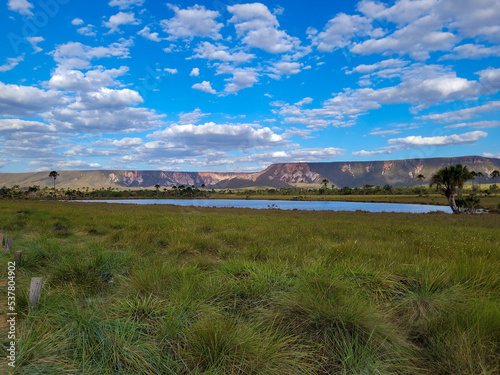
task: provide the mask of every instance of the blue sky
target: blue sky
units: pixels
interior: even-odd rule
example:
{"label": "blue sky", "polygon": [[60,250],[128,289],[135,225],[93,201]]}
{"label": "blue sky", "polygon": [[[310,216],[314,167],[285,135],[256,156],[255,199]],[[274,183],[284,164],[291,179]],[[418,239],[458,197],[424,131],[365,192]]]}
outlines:
{"label": "blue sky", "polygon": [[75,0],[6,0],[0,6],[0,172],[82,169],[138,169],[200,171],[258,171],[275,162],[381,160],[478,155],[500,158],[500,2],[496,0],[417,0],[377,1],[278,0],[258,2],[229,0],[164,2],[148,0],[83,1]]}

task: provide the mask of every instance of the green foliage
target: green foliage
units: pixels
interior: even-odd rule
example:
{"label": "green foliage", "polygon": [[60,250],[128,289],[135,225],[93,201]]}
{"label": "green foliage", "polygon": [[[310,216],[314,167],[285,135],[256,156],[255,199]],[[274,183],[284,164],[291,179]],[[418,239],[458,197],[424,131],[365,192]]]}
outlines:
{"label": "green foliage", "polygon": [[[500,329],[498,317],[500,291],[500,224],[495,215],[406,214],[347,212],[315,212],[200,208],[21,201],[0,201],[0,223],[6,225],[17,249],[23,250],[23,264],[16,269],[16,299],[19,334],[19,362],[15,373],[26,374],[409,374],[495,374],[500,372]],[[28,297],[30,277],[45,278],[38,308],[29,308]],[[0,280],[6,280],[6,264],[13,256],[1,252]],[[60,223],[69,228],[63,237],[51,231]],[[0,354],[6,354],[6,345],[1,342]],[[5,287],[0,296],[6,302]]]}

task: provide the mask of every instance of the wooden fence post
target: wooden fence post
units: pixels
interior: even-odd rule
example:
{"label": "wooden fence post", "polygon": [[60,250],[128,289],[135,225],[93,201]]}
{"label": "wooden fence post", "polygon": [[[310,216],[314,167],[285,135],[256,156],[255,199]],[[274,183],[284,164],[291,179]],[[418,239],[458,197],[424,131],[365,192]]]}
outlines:
{"label": "wooden fence post", "polygon": [[38,303],[40,298],[42,283],[42,278],[40,277],[33,277],[32,279],[31,277],[31,282],[29,296],[29,301],[31,306],[36,306]]}
{"label": "wooden fence post", "polygon": [[12,239],[8,238],[6,239],[5,240],[5,253],[10,253],[10,251],[12,247]]}
{"label": "wooden fence post", "polygon": [[14,253],[14,259],[16,267],[21,265],[22,256],[22,252],[23,251],[19,250]]}
{"label": "wooden fence post", "polygon": [[4,235],[3,231],[0,231],[0,246],[3,246],[3,241]]}

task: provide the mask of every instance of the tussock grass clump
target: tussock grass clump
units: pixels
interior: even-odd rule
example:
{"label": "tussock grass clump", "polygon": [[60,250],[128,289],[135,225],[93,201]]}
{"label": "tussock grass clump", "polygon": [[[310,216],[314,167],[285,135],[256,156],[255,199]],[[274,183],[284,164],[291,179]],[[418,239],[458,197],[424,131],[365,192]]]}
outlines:
{"label": "tussock grass clump", "polygon": [[312,346],[319,354],[316,365],[320,373],[369,373],[392,374],[409,373],[410,363],[405,359],[411,348],[400,334],[382,318],[373,307],[368,299],[363,297],[356,289],[356,285],[337,277],[329,278],[325,271],[321,274],[306,275],[291,293],[277,298],[269,311],[263,311],[263,315],[269,319],[275,319],[286,331],[295,333],[302,338],[304,344]]}
{"label": "tussock grass clump", "polygon": [[414,336],[420,336],[425,335],[429,325],[443,314],[456,307],[457,302],[462,298],[462,293],[464,289],[458,286],[450,287],[447,274],[441,273],[433,273],[425,272],[415,278],[407,277],[401,277],[396,284],[389,290],[391,301],[389,313],[401,326],[405,328]]}
{"label": "tussock grass clump", "polygon": [[60,261],[55,264],[52,270],[50,281],[54,284],[66,284],[80,290],[85,294],[94,294],[102,291],[112,283],[115,274],[121,272],[125,261],[124,257],[117,254],[106,251],[101,244],[97,244],[89,249],[89,251],[82,253],[77,253],[73,252],[64,256]]}
{"label": "tussock grass clump", "polygon": [[120,317],[128,318],[134,322],[153,323],[165,315],[166,305],[165,301],[151,295],[147,296],[143,295],[137,295],[129,298],[121,298],[115,301],[114,306],[116,315]]}
{"label": "tussock grass clump", "polygon": [[261,332],[254,327],[220,315],[212,315],[203,318],[192,325],[185,334],[185,346],[181,353],[190,372],[225,374],[304,374],[311,373],[310,369],[300,352],[300,348],[295,342],[294,338],[282,335],[270,328]]}
{"label": "tussock grass clump", "polygon": [[153,340],[144,333],[141,324],[130,320],[118,319],[110,319],[102,315],[102,303],[90,300],[81,302],[75,301],[69,305],[61,306],[61,313],[58,317],[60,329],[60,335],[64,338],[63,342],[70,352],[69,356],[85,374],[122,374],[134,373],[155,374],[159,373],[160,360],[158,350]]}
{"label": "tussock grass clump", "polygon": [[171,263],[157,263],[155,264],[139,266],[131,271],[128,281],[130,286],[140,293],[148,295],[152,294],[158,296],[163,296],[172,298],[172,292],[175,291],[174,295],[185,293],[194,293],[200,282],[200,272],[196,266],[177,266]]}
{"label": "tussock grass clump", "polygon": [[61,331],[54,331],[54,327],[38,320],[32,320],[30,321],[18,322],[19,326],[19,332],[17,344],[16,359],[16,366],[14,374],[68,374],[75,370],[76,366],[72,362],[66,355],[69,353],[69,349],[65,344],[65,338]]}
{"label": "tussock grass clump", "polygon": [[438,319],[429,326],[427,334],[428,342],[425,348],[425,352],[436,371],[441,373],[458,374],[497,374],[500,369],[500,321],[499,317],[500,309],[499,299],[483,298],[478,298],[466,304],[457,305],[454,311],[448,310]]}

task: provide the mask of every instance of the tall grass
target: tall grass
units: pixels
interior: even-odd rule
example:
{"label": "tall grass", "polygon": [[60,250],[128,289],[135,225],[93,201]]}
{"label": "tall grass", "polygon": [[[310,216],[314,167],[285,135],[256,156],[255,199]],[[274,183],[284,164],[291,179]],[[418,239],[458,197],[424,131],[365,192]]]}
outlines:
{"label": "tall grass", "polygon": [[[16,374],[331,374],[500,374],[500,298],[500,221],[496,215],[456,216],[441,214],[408,214],[224,209],[45,202],[0,202],[0,229],[14,240],[15,250],[23,250],[23,263],[16,266],[16,300],[19,334]],[[28,306],[29,278],[36,276],[45,278],[38,308]],[[7,280],[7,263],[13,256],[0,252],[0,280]],[[6,286],[0,281],[0,299],[7,301]],[[58,224],[68,227],[64,232],[52,232]],[[1,353],[6,353],[6,341],[1,339]]]}

